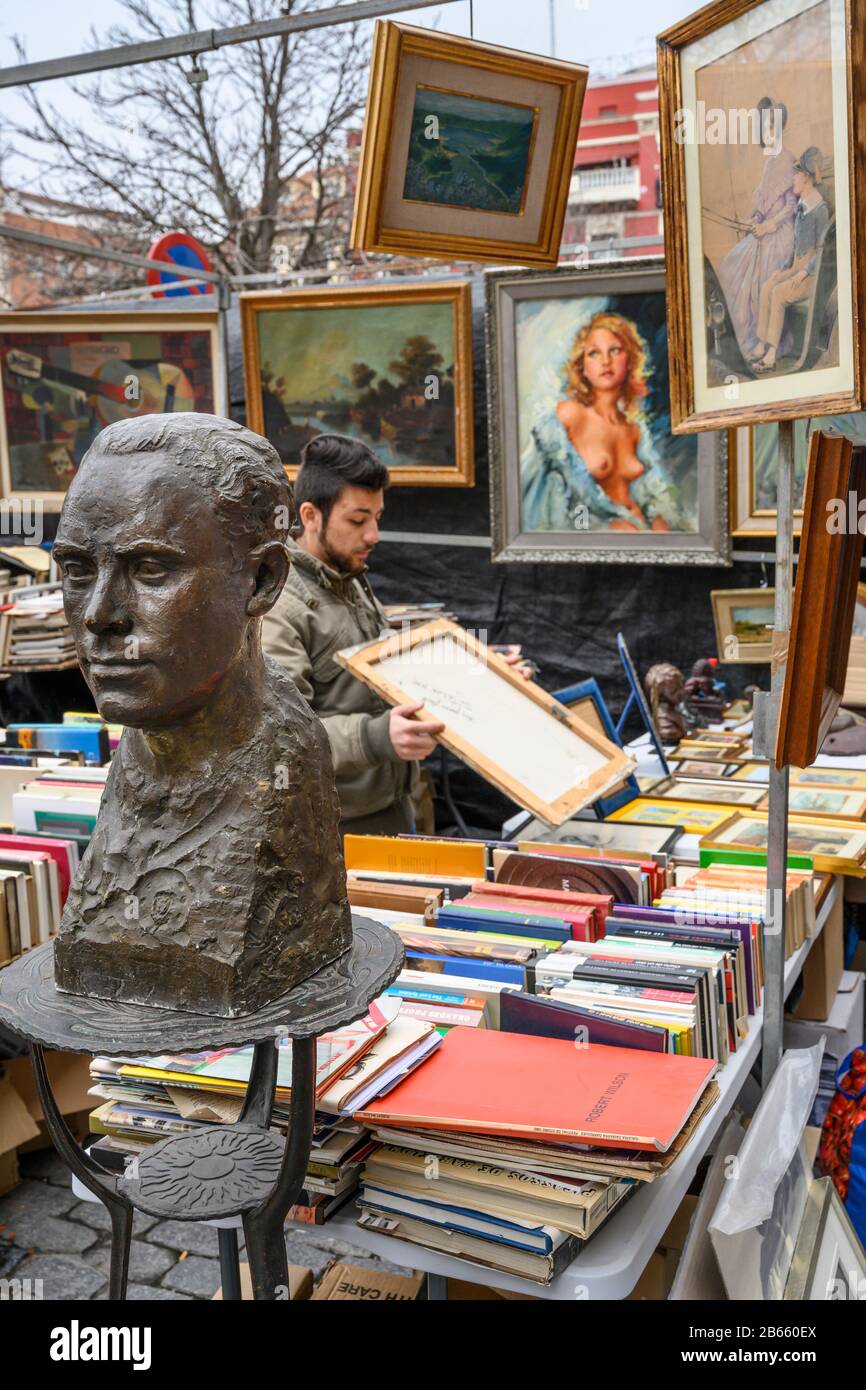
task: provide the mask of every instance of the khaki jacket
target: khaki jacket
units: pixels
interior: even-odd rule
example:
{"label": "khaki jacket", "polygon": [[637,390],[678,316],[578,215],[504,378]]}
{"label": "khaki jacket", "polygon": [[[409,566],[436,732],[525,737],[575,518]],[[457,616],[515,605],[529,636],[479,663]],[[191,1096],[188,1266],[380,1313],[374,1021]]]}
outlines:
{"label": "khaki jacket", "polygon": [[263,651],[282,664],[325,727],[330,742],[343,818],[348,819],[381,811],[410,793],[417,778],[417,765],[404,762],[394,753],[388,730],[390,707],[333,658],[337,650],[376,638],[389,630],[386,618],[364,574],[359,577],[341,575],[289,539],[291,569],[283,591],[261,626]]}

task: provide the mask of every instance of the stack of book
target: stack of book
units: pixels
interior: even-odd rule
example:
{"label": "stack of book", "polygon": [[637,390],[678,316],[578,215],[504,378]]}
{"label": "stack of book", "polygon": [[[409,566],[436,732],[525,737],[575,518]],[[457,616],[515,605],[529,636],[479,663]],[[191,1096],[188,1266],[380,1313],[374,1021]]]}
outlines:
{"label": "stack of book", "polygon": [[48,942],[59,929],[61,912],[72,878],[78,867],[78,847],[66,840],[41,836],[21,836],[11,833],[0,833],[0,966],[7,964],[32,948]]}
{"label": "stack of book", "polygon": [[74,841],[83,852],[93,835],[108,768],[71,767],[53,770],[45,768],[33,779],[24,783],[12,796],[13,817],[16,833],[46,835]]}
{"label": "stack of book", "polygon": [[712,1081],[714,1061],[593,1044],[577,1047],[574,1040],[454,1027],[428,1062],[385,1096],[355,1112],[355,1118],[371,1128],[378,1144],[364,1164],[359,1226],[547,1284],[562,1272],[639,1181],[652,1181],[679,1154],[719,1093]]}
{"label": "stack of book", "polygon": [[[399,1002],[386,999],[372,1005],[365,1019],[317,1039],[316,1109],[313,1146],[301,1200],[289,1215],[292,1220],[319,1225],[358,1190],[361,1163],[372,1147],[368,1133],[351,1112],[406,1076],[432,1053],[442,1040],[432,1025],[398,1015]],[[203,1130],[213,1124],[234,1123],[240,1116],[253,1055],[252,1047],[145,1059],[95,1058],[91,1066],[91,1095],[101,1102],[90,1117],[90,1131],[96,1137],[90,1151],[104,1166],[121,1172],[128,1161],[161,1138]],[[292,1042],[284,1038],[279,1045],[277,1088],[271,1124],[274,1131],[285,1133],[290,1119]]]}
{"label": "stack of book", "polygon": [[0,607],[0,668],[10,671],[63,669],[78,665],[74,644],[65,614],[60,585],[17,590],[15,598]]}

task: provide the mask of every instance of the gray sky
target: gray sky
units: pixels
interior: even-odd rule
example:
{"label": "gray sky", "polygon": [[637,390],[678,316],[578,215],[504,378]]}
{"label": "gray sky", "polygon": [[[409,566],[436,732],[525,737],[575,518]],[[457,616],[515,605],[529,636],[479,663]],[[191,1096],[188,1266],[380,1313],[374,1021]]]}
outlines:
{"label": "gray sky", "polygon": [[[580,0],[553,0],[557,56],[586,64],[600,73],[609,71],[612,63],[623,66],[652,59],[654,35],[700,6],[699,0]],[[24,39],[30,60],[46,59],[84,51],[89,45],[91,27],[103,36],[110,23],[124,20],[125,12],[118,0],[29,0],[22,4],[5,0],[0,6],[0,66],[15,62],[10,38],[15,33]],[[550,52],[550,0],[474,0],[474,37],[527,51]],[[449,4],[395,16],[403,21],[469,35],[469,0],[456,0]],[[81,113],[82,108],[64,80],[45,85],[42,90],[64,112]],[[11,153],[4,162],[4,180],[20,186],[33,186],[25,162]],[[9,90],[0,94],[4,110],[19,113],[21,101]],[[279,0],[274,0],[270,11],[276,16],[280,10]]]}

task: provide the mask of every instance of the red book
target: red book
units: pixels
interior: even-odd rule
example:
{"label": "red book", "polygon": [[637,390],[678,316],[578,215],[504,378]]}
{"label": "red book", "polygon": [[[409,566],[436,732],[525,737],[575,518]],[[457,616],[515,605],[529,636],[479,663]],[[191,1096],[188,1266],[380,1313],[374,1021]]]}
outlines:
{"label": "red book", "polygon": [[590,907],[595,911],[599,935],[604,935],[604,921],[613,904],[613,896],[511,884],[495,881],[478,880],[472,883],[471,893],[523,901],[531,901],[538,905],[545,903],[564,906],[568,905]]}
{"label": "red book", "polygon": [[354,1116],[368,1125],[461,1132],[501,1137],[666,1152],[680,1132],[717,1067],[716,1061],[593,1044],[579,1047],[569,1040],[455,1027],[427,1061],[389,1093]]}
{"label": "red book", "polygon": [[34,851],[52,858],[58,865],[61,907],[65,904],[71,881],[72,874],[69,861],[69,842],[65,840],[14,834],[0,834],[0,849],[28,854]]}

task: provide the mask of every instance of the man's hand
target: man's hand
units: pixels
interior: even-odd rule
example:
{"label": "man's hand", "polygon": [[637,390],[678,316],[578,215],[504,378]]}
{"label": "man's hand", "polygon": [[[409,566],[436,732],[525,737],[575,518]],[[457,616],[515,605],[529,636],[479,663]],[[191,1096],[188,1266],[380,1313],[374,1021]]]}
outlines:
{"label": "man's hand", "polygon": [[389,736],[394,750],[401,759],[407,761],[418,761],[428,756],[436,746],[436,735],[444,731],[445,725],[437,721],[422,721],[412,717],[423,707],[421,702],[396,707],[391,710],[389,725]]}
{"label": "man's hand", "polygon": [[511,645],[495,645],[491,648],[504,658],[505,662],[514,667],[525,679],[530,680],[538,674],[538,667],[522,655],[521,645]]}

